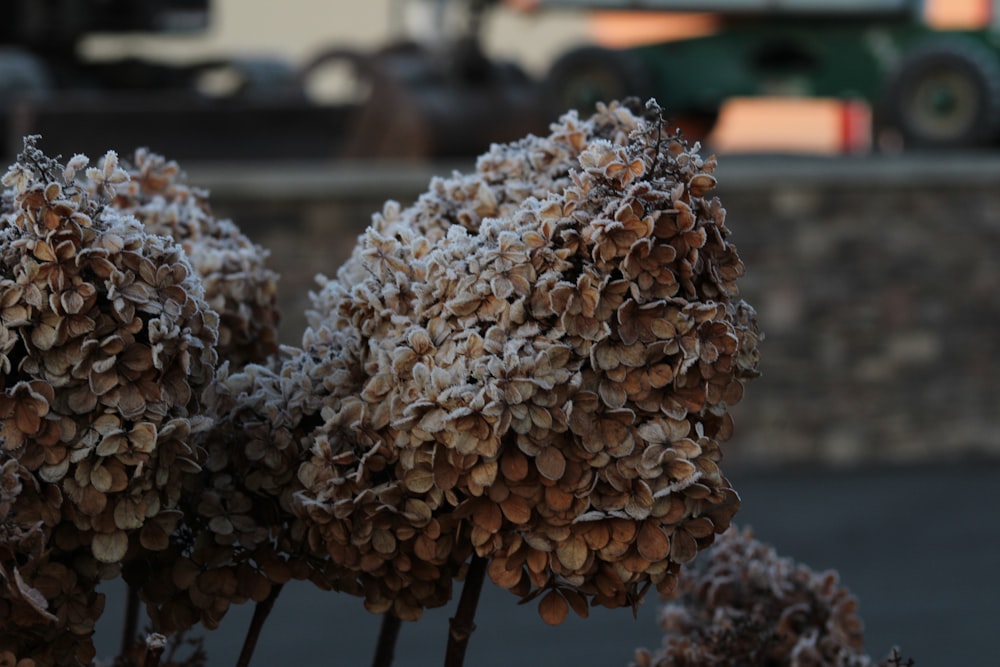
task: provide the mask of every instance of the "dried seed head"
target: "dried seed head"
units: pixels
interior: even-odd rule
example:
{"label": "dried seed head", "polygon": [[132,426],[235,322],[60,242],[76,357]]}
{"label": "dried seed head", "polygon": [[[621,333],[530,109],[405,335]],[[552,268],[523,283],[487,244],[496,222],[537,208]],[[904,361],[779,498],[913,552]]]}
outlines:
{"label": "dried seed head", "polygon": [[648,667],[667,667],[692,664],[716,666],[750,662],[757,664],[813,664],[867,667],[874,664],[863,652],[863,625],[857,613],[857,601],[839,582],[835,572],[815,572],[806,566],[778,556],[772,547],[756,540],[749,530],[740,531],[734,527],[725,532],[696,565],[683,573],[672,601],[662,609],[661,619],[666,635],[662,648],[648,655]]}
{"label": "dried seed head", "polygon": [[215,628],[231,605],[266,599],[273,586],[294,579],[308,579],[320,586],[361,594],[354,575],[309,552],[305,526],[291,511],[295,493],[302,488],[298,478],[300,462],[307,457],[307,435],[321,419],[322,398],[334,390],[342,393],[352,387],[341,372],[340,347],[331,341],[327,348],[312,347],[309,353],[287,349],[264,365],[249,364],[235,373],[223,366],[212,389],[206,395],[206,408],[215,425],[198,439],[199,446],[208,453],[201,474],[186,478],[179,506],[183,514],[176,528],[158,531],[150,538],[169,540],[166,552],[141,554],[125,565],[124,576],[138,590],[158,631],[172,633],[197,623]]}
{"label": "dried seed head", "polygon": [[123,213],[135,216],[150,233],[169,236],[182,245],[205,289],[205,300],[219,315],[219,357],[236,367],[252,362],[262,362],[277,351],[277,329],[279,316],[276,304],[278,275],[266,267],[268,252],[245,236],[231,220],[219,220],[213,214],[205,191],[189,187],[177,163],[140,148],[134,155],[133,164],[125,167],[131,179],[117,188],[113,206]]}
{"label": "dried seed head", "polygon": [[[72,559],[55,555],[58,549],[47,548],[43,539],[32,539],[31,530],[17,525],[19,520],[8,518],[0,529],[5,539],[0,550],[0,617],[4,631],[0,635],[0,665],[5,658],[17,667],[77,664],[89,664],[95,655],[91,637],[96,623],[103,610],[104,597],[96,592],[99,569],[93,559],[80,555]],[[25,656],[18,662],[5,654]]]}
{"label": "dried seed head", "polygon": [[7,173],[0,226],[0,366],[3,371],[0,400],[0,509],[6,538],[0,557],[5,589],[0,598],[3,626],[17,625],[17,645],[0,646],[43,665],[89,663],[94,651],[90,637],[104,600],[95,590],[98,580],[111,576],[149,526],[170,526],[185,478],[200,469],[191,434],[205,427],[201,396],[214,375],[218,317],[204,300],[204,291],[181,248],[164,237],[147,233],[135,219],[119,214],[110,203],[128,177],[110,153],[80,181],[74,180],[86,162],[77,156],[66,168],[42,154],[28,138],[23,153]]}
{"label": "dried seed head", "polygon": [[308,527],[310,545],[359,577],[370,608],[412,615],[445,599],[427,580],[455,572],[470,550],[489,559],[493,581],[528,599],[539,595],[544,619],[558,623],[570,607],[635,605],[649,586],[672,591],[678,570],[728,526],[739,499],[719,469],[720,446],[731,430],[727,409],[742,396],[742,382],[756,375],[758,333],[752,308],[736,300],[735,279],[743,273],[717,201],[705,198],[715,183],[714,162],[666,131],[655,109],[644,115],[612,104],[585,121],[570,113],[554,126],[551,136],[496,147],[478,161],[476,173],[436,179],[412,208],[390,204],[375,218],[346,266],[314,296],[305,347],[335,331],[350,343],[343,373],[355,387],[322,397],[322,424],[312,432],[294,509]]}

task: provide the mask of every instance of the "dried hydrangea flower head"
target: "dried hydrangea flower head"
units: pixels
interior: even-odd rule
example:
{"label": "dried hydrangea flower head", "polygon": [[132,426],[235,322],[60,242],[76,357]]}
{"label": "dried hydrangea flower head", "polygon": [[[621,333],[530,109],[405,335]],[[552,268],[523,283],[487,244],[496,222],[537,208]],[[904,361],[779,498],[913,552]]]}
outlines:
{"label": "dried hydrangea flower head", "polygon": [[[303,361],[309,375],[324,382],[314,382],[315,395],[322,399],[302,451],[307,462],[298,469],[299,490],[295,495],[293,509],[302,518],[306,545],[320,557],[329,557],[337,588],[364,597],[366,609],[374,613],[390,612],[403,620],[417,620],[424,608],[445,605],[452,597],[452,584],[472,550],[467,537],[459,534],[463,523],[457,515],[446,513],[437,516],[422,494],[410,494],[393,475],[398,469],[394,448],[381,449],[373,434],[359,438],[353,427],[367,406],[361,395],[369,377],[362,365],[361,339],[352,328],[309,328],[303,339]],[[426,454],[414,452],[425,464],[414,468],[408,481],[428,490],[433,484]],[[337,489],[337,498],[315,496],[316,488]]]}
{"label": "dried hydrangea flower head", "polygon": [[[11,666],[21,664],[11,656],[31,656],[23,659],[42,665],[87,663],[94,655],[91,639],[95,624],[103,608],[103,596],[97,593],[94,563],[85,558],[71,561],[53,547],[53,528],[59,523],[58,508],[54,513],[49,501],[59,499],[59,489],[53,486],[43,487],[30,472],[4,452],[0,469],[0,628],[0,657],[9,656]],[[51,498],[39,497],[43,489]]]}
{"label": "dried hydrangea flower head", "polygon": [[13,503],[14,517],[35,517],[46,526],[46,556],[34,565],[48,583],[31,586],[58,609],[60,596],[70,596],[83,612],[58,617],[72,629],[82,627],[80,617],[100,613],[99,606],[88,600],[94,581],[125,558],[131,541],[137,549],[165,549],[178,517],[177,505],[184,477],[200,469],[190,435],[205,425],[200,396],[213,378],[218,318],[203,299],[203,290],[180,246],[162,236],[147,233],[139,222],[108,205],[116,189],[128,179],[112,152],[90,169],[86,157],[76,156],[64,166],[42,154],[29,138],[21,155],[2,180],[8,191],[0,226],[0,363],[3,372],[0,399],[0,445],[4,462],[14,461],[31,481]]}
{"label": "dried hydrangea flower head", "polygon": [[726,532],[693,569],[682,573],[675,600],[664,607],[661,618],[666,634],[662,648],[654,653],[644,650],[637,651],[635,667],[708,667],[738,664],[807,666],[866,667],[873,663],[863,651],[863,624],[857,613],[857,601],[839,582],[835,571],[818,573],[787,558],[779,557],[772,547],[755,539],[750,529],[739,531],[735,527]]}
{"label": "dried hydrangea flower head", "polygon": [[[182,494],[184,517],[167,551],[148,554],[125,565],[124,578],[137,587],[158,630],[170,633],[198,623],[214,628],[232,604],[264,599],[275,585],[293,579],[307,579],[318,585],[365,597],[374,612],[398,598],[409,601],[410,608],[420,608],[432,600],[439,606],[450,599],[451,581],[464,559],[458,556],[453,542],[442,542],[440,549],[453,567],[444,572],[422,563],[413,572],[423,581],[400,594],[401,582],[393,578],[379,579],[357,573],[357,564],[345,557],[339,561],[331,559],[325,549],[310,548],[305,524],[292,510],[296,493],[304,489],[297,472],[314,443],[327,437],[315,431],[324,422],[324,413],[357,396],[362,385],[356,335],[322,328],[308,330],[301,349],[284,348],[265,365],[250,364],[234,373],[223,367],[207,397],[207,407],[216,423],[201,443],[208,453],[203,472]],[[395,587],[396,595],[380,594],[381,586]],[[410,598],[420,594],[421,604]]]}
{"label": "dried hydrangea flower head", "polygon": [[205,192],[188,186],[178,164],[141,148],[134,155],[132,164],[125,167],[130,180],[117,187],[113,205],[125,214],[131,214],[144,224],[148,232],[168,236],[182,245],[204,287],[206,301],[220,316],[218,350],[220,359],[238,367],[251,362],[262,362],[277,351],[279,313],[276,306],[278,275],[266,267],[269,252],[246,237],[232,221],[214,217]]}
{"label": "dried hydrangea flower head", "polygon": [[361,594],[353,577],[305,550],[304,528],[291,511],[292,496],[301,486],[295,475],[309,444],[306,436],[317,426],[322,398],[350,387],[335,356],[319,357],[314,347],[309,353],[287,348],[263,365],[249,364],[235,374],[223,365],[210,392],[206,392],[206,410],[214,419],[214,425],[199,442],[208,454],[201,475],[187,478],[180,506],[185,514],[166,551],[146,554],[125,566],[124,577],[139,590],[156,629],[170,634],[198,623],[215,628],[231,605],[266,599],[274,585],[293,579],[307,579],[319,586]]}
{"label": "dried hydrangea flower head", "polygon": [[715,184],[714,160],[702,158],[679,137],[668,134],[656,108],[641,113],[614,103],[585,121],[570,113],[554,126],[551,135],[497,148],[479,160],[476,173],[440,179],[409,209],[389,204],[361,239],[351,259],[315,297],[309,325],[354,337],[361,391],[325,403],[310,460],[301,467],[298,511],[309,523],[311,541],[360,574],[369,606],[410,618],[440,599],[413,592],[427,563],[447,573],[469,548],[488,559],[491,580],[526,598],[541,596],[540,611],[546,622],[560,623],[570,607],[585,615],[588,603],[613,607],[636,604],[649,585],[669,593],[679,568],[728,526],[739,499],[719,469],[720,442],[731,434],[728,407],[741,399],[743,381],[756,375],[758,337],[754,311],[737,298],[736,280],[744,270],[724,224],[724,208],[708,195]]}

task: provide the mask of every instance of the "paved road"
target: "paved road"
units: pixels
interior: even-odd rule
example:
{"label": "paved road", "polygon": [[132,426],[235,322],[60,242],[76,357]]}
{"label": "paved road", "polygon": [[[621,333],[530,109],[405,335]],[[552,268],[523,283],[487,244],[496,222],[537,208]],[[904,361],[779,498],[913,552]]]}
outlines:
{"label": "paved road", "polygon": [[[866,468],[843,471],[816,468],[769,470],[738,468],[729,473],[745,502],[737,519],[786,554],[820,569],[838,568],[843,582],[860,598],[869,652],[881,657],[896,643],[921,667],[986,666],[999,664],[996,634],[1000,619],[1000,461],[931,466]],[[518,607],[514,597],[487,584],[466,662],[469,667],[535,666],[625,667],[634,647],[659,645],[655,600],[649,598],[635,620],[627,610],[596,610],[588,620],[572,618],[559,628],[545,627],[532,608]],[[319,593],[304,585],[286,587],[263,634],[254,665],[361,666],[369,665],[379,623],[358,601],[342,595]],[[403,624],[395,665],[399,667],[420,667],[442,663],[447,622],[452,607],[428,612],[418,624]],[[207,641],[211,666],[234,664],[251,609],[232,610],[221,628]],[[112,586],[100,631],[99,654],[110,654],[116,645],[120,616],[115,607],[122,591]]]}

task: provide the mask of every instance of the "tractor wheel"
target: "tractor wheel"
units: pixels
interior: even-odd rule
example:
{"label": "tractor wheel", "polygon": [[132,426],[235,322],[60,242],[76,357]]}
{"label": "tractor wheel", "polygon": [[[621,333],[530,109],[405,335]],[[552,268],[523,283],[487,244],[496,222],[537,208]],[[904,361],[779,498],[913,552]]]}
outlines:
{"label": "tractor wheel", "polygon": [[904,148],[952,148],[985,147],[994,141],[1000,130],[1000,68],[995,58],[973,45],[949,43],[925,47],[906,58],[889,86],[882,109],[877,112],[880,124],[898,132]]}
{"label": "tractor wheel", "polygon": [[587,114],[593,111],[597,102],[608,102],[638,95],[643,101],[652,94],[651,79],[640,61],[630,53],[586,45],[569,51],[555,60],[546,77],[544,85],[547,105],[553,116],[571,109]]}

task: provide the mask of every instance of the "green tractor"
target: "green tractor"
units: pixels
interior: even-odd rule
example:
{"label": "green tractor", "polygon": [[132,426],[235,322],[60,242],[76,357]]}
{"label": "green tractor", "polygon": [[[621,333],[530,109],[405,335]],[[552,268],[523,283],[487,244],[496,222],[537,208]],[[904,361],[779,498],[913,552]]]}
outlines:
{"label": "green tractor", "polygon": [[587,44],[558,56],[546,76],[545,89],[551,108],[592,109],[594,102],[631,96],[655,97],[664,109],[678,117],[700,119],[703,129],[712,126],[724,101],[734,97],[788,95],[865,101],[871,106],[876,140],[888,136],[906,148],[964,148],[992,146],[1000,137],[1000,10],[1000,1],[993,1],[993,22],[977,30],[938,30],[925,24],[923,0],[642,0],[606,1],[541,0],[538,6],[682,12],[712,12],[718,14],[718,29],[714,34],[620,49],[607,49]]}

